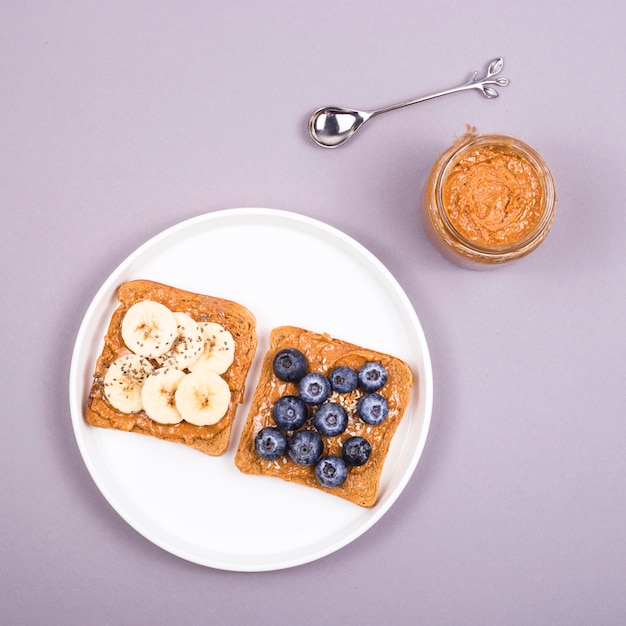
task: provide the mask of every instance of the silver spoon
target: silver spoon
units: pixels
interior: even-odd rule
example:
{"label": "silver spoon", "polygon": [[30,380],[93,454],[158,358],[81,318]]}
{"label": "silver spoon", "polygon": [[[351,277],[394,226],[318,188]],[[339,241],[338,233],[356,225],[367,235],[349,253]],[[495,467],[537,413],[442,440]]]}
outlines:
{"label": "silver spoon", "polygon": [[509,79],[501,77],[496,79],[492,78],[502,70],[504,63],[503,58],[495,58],[489,65],[485,77],[481,79],[477,79],[478,72],[474,72],[468,81],[460,86],[416,99],[371,111],[362,111],[337,107],[324,107],[319,109],[312,114],[308,122],[309,133],[313,140],[319,145],[326,148],[334,148],[343,144],[354,135],[359,128],[371,118],[380,114],[452,93],[474,89],[478,90],[486,97],[490,99],[498,97],[498,92],[491,85],[505,86],[509,84]]}

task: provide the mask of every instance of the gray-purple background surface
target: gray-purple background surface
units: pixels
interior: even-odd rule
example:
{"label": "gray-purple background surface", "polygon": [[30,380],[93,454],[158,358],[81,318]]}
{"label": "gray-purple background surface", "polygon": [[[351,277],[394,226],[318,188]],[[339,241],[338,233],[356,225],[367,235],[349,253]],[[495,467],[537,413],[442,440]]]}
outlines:
{"label": "gray-purple background surface", "polygon": [[[22,2],[6,0],[0,8],[0,182],[2,294],[2,424],[0,442],[0,622],[7,624],[326,623],[435,624],[625,624],[626,620],[626,247],[625,5],[620,2],[368,2],[239,2]],[[432,425],[424,454],[405,492],[376,526],[342,550],[305,566],[269,573],[239,573],[213,570],[183,561],[150,543],[124,522],[102,497],[85,467],[74,439],[68,405],[69,365],[75,337],[88,304],[111,271],[142,242],[181,220],[218,209],[249,206],[273,207],[312,216],[342,230],[370,249],[393,273],[413,303],[430,345],[435,385]],[[482,131],[515,134],[542,152],[557,180],[559,204],[553,231],[540,249],[517,264],[488,273],[460,269],[442,258],[425,239],[418,216],[419,198],[432,163],[468,123]],[[379,117],[344,148],[328,151],[313,145],[305,129],[309,113],[322,104],[374,108],[456,85],[500,55],[511,83],[493,102],[473,93],[454,95]]]}

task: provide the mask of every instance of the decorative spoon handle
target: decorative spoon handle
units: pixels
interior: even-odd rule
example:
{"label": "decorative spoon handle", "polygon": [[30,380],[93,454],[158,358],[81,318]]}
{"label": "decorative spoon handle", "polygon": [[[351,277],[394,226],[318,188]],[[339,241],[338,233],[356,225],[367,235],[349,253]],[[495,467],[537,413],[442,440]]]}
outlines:
{"label": "decorative spoon handle", "polygon": [[485,97],[490,99],[498,97],[498,92],[490,85],[505,86],[509,84],[509,79],[502,77],[495,79],[493,77],[500,73],[503,68],[504,62],[503,58],[499,57],[491,61],[483,78],[477,79],[478,73],[476,70],[468,81],[460,86],[425,96],[405,102],[392,105],[369,112],[370,117],[383,113],[415,104],[442,96],[457,92],[474,89],[479,90]]}

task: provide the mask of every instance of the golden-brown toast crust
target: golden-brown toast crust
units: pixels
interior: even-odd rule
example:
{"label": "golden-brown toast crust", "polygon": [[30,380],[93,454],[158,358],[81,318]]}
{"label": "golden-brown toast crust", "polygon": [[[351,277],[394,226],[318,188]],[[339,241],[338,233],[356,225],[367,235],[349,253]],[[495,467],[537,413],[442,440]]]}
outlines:
{"label": "golden-brown toast crust", "polygon": [[[252,313],[242,305],[232,301],[182,290],[156,282],[145,280],[136,280],[121,285],[118,291],[119,306],[113,313],[107,333],[104,339],[104,347],[97,361],[85,415],[87,422],[95,426],[139,433],[156,437],[167,441],[181,443],[213,456],[224,454],[228,447],[233,422],[237,407],[242,402],[246,379],[257,346],[256,321]],[[172,425],[163,425],[152,420],[143,412],[135,414],[124,414],[110,405],[104,394],[103,380],[108,366],[117,358],[128,351],[121,336],[121,324],[126,311],[134,304],[143,300],[153,300],[165,305],[171,310],[185,312],[197,321],[210,321],[219,323],[231,333],[235,341],[235,351],[234,362],[222,377],[228,383],[231,393],[231,400],[226,415],[215,424],[208,426],[198,426],[185,422]]]}
{"label": "golden-brown toast crust", "polygon": [[[240,471],[247,474],[270,476],[320,489],[348,500],[364,507],[371,507],[376,503],[381,475],[390,444],[408,404],[414,379],[410,367],[400,359],[321,334],[290,326],[282,326],[271,331],[270,346],[264,357],[259,381],[254,394],[236,454],[235,462]],[[263,427],[275,425],[271,414],[272,406],[282,395],[297,395],[297,384],[280,381],[273,372],[273,359],[277,352],[286,347],[296,348],[306,355],[309,365],[309,371],[316,371],[326,375],[338,365],[347,365],[357,370],[368,361],[378,361],[388,370],[388,382],[378,392],[388,400],[389,414],[385,421],[376,426],[367,425],[360,420],[354,410],[359,397],[364,393],[359,390],[337,397],[330,398],[347,406],[350,417],[347,431],[338,437],[324,437],[325,454],[341,455],[341,445],[350,435],[361,435],[372,443],[372,454],[365,465],[351,468],[343,485],[331,489],[321,486],[315,477],[313,467],[303,467],[296,464],[286,455],[276,461],[265,461],[256,454],[254,443],[255,436]],[[307,424],[304,428],[314,428]]]}

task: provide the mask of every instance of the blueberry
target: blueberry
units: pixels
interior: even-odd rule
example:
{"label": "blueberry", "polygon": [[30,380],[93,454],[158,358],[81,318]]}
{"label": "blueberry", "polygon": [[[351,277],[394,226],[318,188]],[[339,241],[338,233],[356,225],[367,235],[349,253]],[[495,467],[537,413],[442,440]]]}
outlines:
{"label": "blueberry", "polygon": [[386,369],[380,363],[374,362],[367,362],[358,372],[358,382],[360,387],[367,392],[374,392],[381,388],[387,381],[388,375]]}
{"label": "blueberry", "polygon": [[297,465],[306,466],[314,465],[321,458],[323,451],[323,442],[321,436],[316,432],[309,430],[298,430],[288,439],[287,450],[290,457]]}
{"label": "blueberry", "polygon": [[273,362],[273,369],[276,376],[281,380],[287,382],[297,382],[305,375],[308,366],[306,358],[304,354],[295,348],[286,348],[279,351],[275,356]]}
{"label": "blueberry", "polygon": [[372,393],[364,396],[360,399],[357,405],[357,411],[361,419],[367,424],[376,425],[384,421],[388,413],[388,404],[386,399],[378,393]]}
{"label": "blueberry", "polygon": [[357,373],[351,368],[347,366],[339,366],[332,371],[329,377],[331,384],[333,390],[342,393],[349,393],[356,389],[358,382]]}
{"label": "blueberry", "polygon": [[255,450],[260,457],[266,460],[275,460],[282,456],[286,451],[287,447],[287,440],[284,434],[278,428],[272,427],[266,427],[259,431],[255,438]]}
{"label": "blueberry", "polygon": [[366,463],[370,456],[372,448],[370,443],[365,438],[358,436],[353,436],[345,441],[342,448],[342,457],[348,465],[356,466],[360,466]]}
{"label": "blueberry", "polygon": [[299,395],[307,404],[321,404],[327,399],[331,392],[331,385],[328,378],[317,372],[311,372],[303,377],[299,383]]}
{"label": "blueberry", "polygon": [[339,486],[345,482],[348,474],[348,469],[346,463],[341,457],[335,456],[327,456],[320,459],[315,468],[315,475],[320,484],[329,488],[334,488]]}
{"label": "blueberry", "polygon": [[302,427],[306,421],[308,416],[308,411],[305,402],[300,398],[296,396],[291,396],[287,395],[282,397],[276,402],[272,408],[272,415],[277,426],[282,429],[288,431],[296,430]]}
{"label": "blueberry", "polygon": [[348,423],[348,417],[347,413],[343,407],[337,403],[331,402],[326,402],[317,409],[314,415],[313,420],[315,426],[317,430],[322,436],[333,437],[338,435],[345,431]]}

